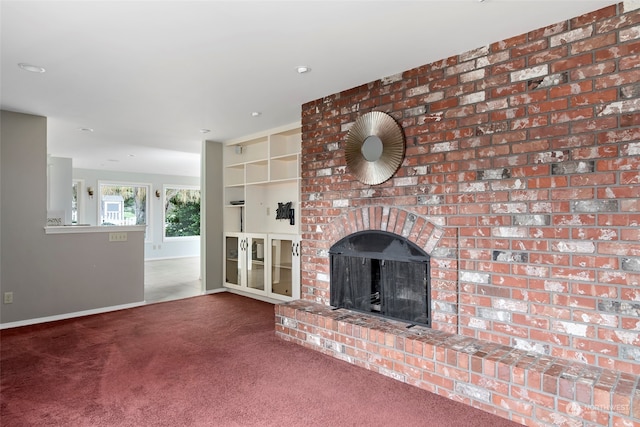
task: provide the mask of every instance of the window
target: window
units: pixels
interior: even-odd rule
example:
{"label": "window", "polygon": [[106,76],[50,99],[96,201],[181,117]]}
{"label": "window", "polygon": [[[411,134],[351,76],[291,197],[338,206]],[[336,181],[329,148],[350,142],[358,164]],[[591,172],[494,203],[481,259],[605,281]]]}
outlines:
{"label": "window", "polygon": [[81,197],[84,186],[82,180],[72,180],[72,224],[77,224],[81,223],[84,219],[83,210],[84,206]]}
{"label": "window", "polygon": [[118,226],[135,225],[147,225],[147,223],[149,185],[143,184],[121,183],[99,183],[100,204],[99,213],[99,225],[114,225]]}
{"label": "window", "polygon": [[165,186],[164,191],[164,239],[192,237],[200,236],[200,208],[201,198],[200,189],[195,187],[187,187]]}

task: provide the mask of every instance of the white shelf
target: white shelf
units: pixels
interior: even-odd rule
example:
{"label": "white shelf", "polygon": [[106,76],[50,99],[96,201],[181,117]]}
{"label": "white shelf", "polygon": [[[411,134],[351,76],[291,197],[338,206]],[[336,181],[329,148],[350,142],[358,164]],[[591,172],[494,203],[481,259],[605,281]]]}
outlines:
{"label": "white shelf", "polygon": [[268,181],[268,176],[269,164],[267,160],[261,160],[246,164],[246,183],[248,184],[260,182],[264,182]]}
{"label": "white shelf", "polygon": [[277,268],[288,269],[288,270],[292,269],[292,266],[289,262],[288,266],[287,264],[283,264],[277,265],[272,266],[272,268]]}
{"label": "white shelf", "polygon": [[245,164],[235,165],[226,167],[224,172],[225,176],[225,186],[229,187],[234,186],[244,185],[245,181]]}
{"label": "white shelf", "polygon": [[298,157],[298,153],[293,155],[289,155],[277,157],[271,159],[271,171],[270,180],[297,179],[300,175]]}
{"label": "white shelf", "polygon": [[242,165],[248,162],[267,160],[269,156],[269,150],[268,137],[264,136],[224,146],[223,152],[224,160],[223,164],[227,167],[232,167]]}
{"label": "white shelf", "polygon": [[289,154],[278,156],[272,156],[270,160],[275,161],[292,162],[296,162],[298,157],[298,156],[297,152],[296,154]]}
{"label": "white shelf", "polygon": [[[225,278],[225,287],[251,296],[279,301],[290,301],[300,297],[300,165],[301,131],[299,125],[233,141],[223,148],[224,205],[223,220],[225,236],[225,258],[223,263]],[[289,218],[275,219],[279,206],[289,203],[294,211],[294,225]],[[264,257],[258,260],[252,258],[252,242],[259,242],[263,245]],[[232,205],[231,201],[244,201],[243,205]],[[226,249],[227,244],[234,246]],[[294,255],[293,248],[297,248]]]}
{"label": "white shelf", "polygon": [[270,157],[272,158],[289,155],[297,155],[301,150],[301,133],[299,129],[294,129],[287,131],[270,135]]}
{"label": "white shelf", "polygon": [[[231,201],[232,202],[245,200],[245,191],[244,186],[240,186],[234,185],[235,186],[224,187],[224,205],[232,205]],[[233,205],[236,206],[241,206],[239,205]]]}
{"label": "white shelf", "polygon": [[[225,232],[247,232],[299,234],[299,210],[301,130],[298,125],[271,131],[232,141],[223,148],[224,180],[224,199],[223,204],[225,206],[224,227]],[[288,221],[275,219],[278,203],[287,203],[292,201],[296,219],[294,225],[290,225]],[[231,201],[244,200],[244,205],[232,205]]]}
{"label": "white shelf", "polygon": [[242,147],[242,154],[244,157],[246,162],[254,162],[258,161],[267,160],[269,155],[268,148],[268,137],[264,137],[245,142],[239,145]]}

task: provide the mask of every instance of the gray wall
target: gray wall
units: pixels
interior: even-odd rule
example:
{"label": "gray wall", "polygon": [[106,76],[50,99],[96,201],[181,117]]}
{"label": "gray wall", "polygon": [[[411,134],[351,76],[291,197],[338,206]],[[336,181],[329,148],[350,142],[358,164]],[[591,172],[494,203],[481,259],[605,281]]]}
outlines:
{"label": "gray wall", "polygon": [[0,296],[9,291],[14,293],[14,304],[1,304],[0,324],[114,306],[142,302],[144,298],[144,250],[141,232],[130,232],[127,242],[108,242],[108,233],[66,234],[47,235],[44,230],[47,202],[47,121],[45,117],[2,111],[0,119],[0,226]]}
{"label": "gray wall", "polygon": [[205,257],[204,269],[206,273],[202,277],[206,277],[205,284],[206,290],[210,291],[223,288],[222,265],[223,255],[222,251],[223,245],[223,206],[222,181],[223,177],[222,156],[222,144],[212,141],[204,141],[202,155],[203,162],[202,173],[202,179],[205,198],[204,210],[205,236],[203,250]]}

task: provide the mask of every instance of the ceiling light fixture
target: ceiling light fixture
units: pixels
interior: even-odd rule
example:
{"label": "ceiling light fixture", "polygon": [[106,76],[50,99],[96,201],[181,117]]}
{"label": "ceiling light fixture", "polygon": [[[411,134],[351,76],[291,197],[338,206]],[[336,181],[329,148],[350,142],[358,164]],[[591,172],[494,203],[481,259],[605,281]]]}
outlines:
{"label": "ceiling light fixture", "polygon": [[200,133],[205,134],[210,132],[210,130],[208,129],[202,128],[204,129],[200,129]]}
{"label": "ceiling light fixture", "polygon": [[296,70],[299,74],[303,74],[308,73],[311,71],[311,68],[307,66],[298,66],[297,65]]}
{"label": "ceiling light fixture", "polygon": [[77,129],[80,131],[83,132],[94,132],[94,129],[93,128],[81,127]]}
{"label": "ceiling light fixture", "polygon": [[263,113],[255,111],[251,113],[252,118],[253,117],[257,117],[261,115]]}
{"label": "ceiling light fixture", "polygon": [[21,69],[29,72],[38,73],[43,73],[46,71],[45,68],[35,65],[28,64],[24,63],[19,63],[18,65]]}

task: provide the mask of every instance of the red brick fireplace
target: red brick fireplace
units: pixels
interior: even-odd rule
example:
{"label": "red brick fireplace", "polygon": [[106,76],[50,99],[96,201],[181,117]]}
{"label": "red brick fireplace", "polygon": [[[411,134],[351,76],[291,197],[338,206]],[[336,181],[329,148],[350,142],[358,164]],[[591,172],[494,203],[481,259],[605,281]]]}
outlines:
{"label": "red brick fireplace", "polygon": [[[637,425],[640,411],[640,13],[635,2],[626,2],[319,99],[302,106],[302,300],[276,306],[276,331],[279,336],[408,383],[528,425]],[[430,258],[431,328],[329,307],[329,248],[343,237],[368,229],[393,233],[418,245]],[[343,142],[351,125],[360,115],[379,110],[392,115],[405,132],[406,151],[402,166],[388,182],[372,186],[359,183],[346,167]]]}

